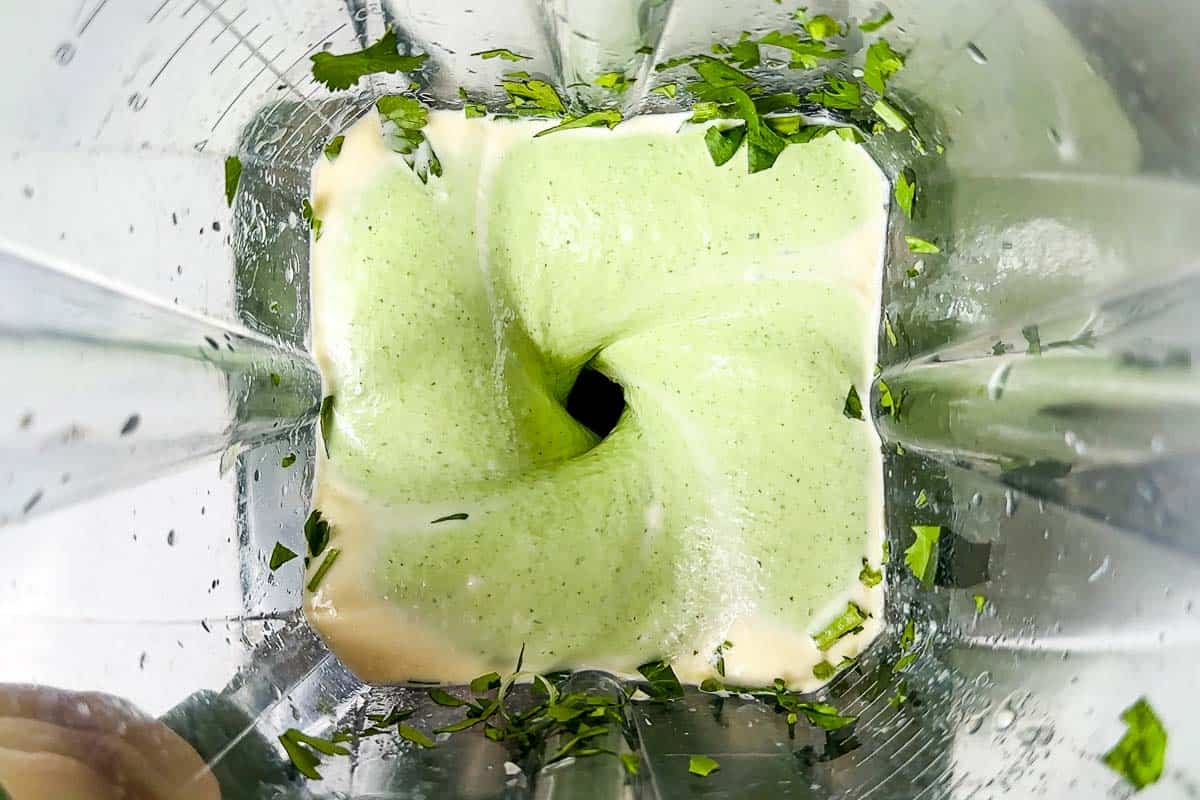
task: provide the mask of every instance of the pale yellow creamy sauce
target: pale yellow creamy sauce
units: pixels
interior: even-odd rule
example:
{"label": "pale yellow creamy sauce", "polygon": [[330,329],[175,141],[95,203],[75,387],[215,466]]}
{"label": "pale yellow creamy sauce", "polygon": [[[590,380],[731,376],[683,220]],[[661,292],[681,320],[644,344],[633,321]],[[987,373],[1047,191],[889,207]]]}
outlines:
{"label": "pale yellow creamy sauce", "polygon": [[[714,675],[714,649],[728,639],[725,666],[729,683],[758,686],[779,677],[798,690],[818,687],[812,666],[859,654],[882,628],[883,584],[868,589],[858,579],[864,560],[879,569],[883,539],[881,456],[872,425],[841,413],[851,383],[866,398],[874,367],[888,184],[867,153],[833,135],[787,149],[772,169],[749,176],[743,153],[721,168],[713,165],[698,128],[677,115],[636,118],[615,128],[563,132],[533,139],[548,123],[464,119],[461,112],[434,112],[425,131],[445,170],[425,185],[386,143],[374,112],[349,129],[340,156],[314,168],[312,200],[322,231],[311,250],[313,344],[329,392],[337,397],[328,459],[322,453],[313,503],[329,519],[340,558],[306,600],[308,617],[347,666],[369,682],[464,681],[489,670],[511,671],[523,645],[528,670],[592,667],[632,675],[640,664],[665,657],[688,683]],[[568,415],[563,402],[579,370],[588,363],[622,385],[628,407],[614,431],[602,441]],[[871,615],[861,629],[822,653],[812,639],[851,600]]]}

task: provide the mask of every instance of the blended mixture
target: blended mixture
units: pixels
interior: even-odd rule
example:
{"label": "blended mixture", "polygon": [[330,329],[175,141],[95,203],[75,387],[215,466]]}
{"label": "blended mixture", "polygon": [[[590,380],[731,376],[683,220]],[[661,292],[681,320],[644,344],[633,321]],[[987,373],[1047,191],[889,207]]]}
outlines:
{"label": "blended mixture", "polygon": [[[713,676],[720,645],[729,684],[762,685],[780,677],[793,689],[815,689],[814,664],[856,656],[882,628],[883,586],[859,582],[864,562],[879,570],[883,540],[881,450],[871,424],[842,414],[851,384],[866,398],[874,368],[888,185],[864,150],[832,134],[786,150],[771,170],[747,175],[744,156],[714,167],[703,140],[705,130],[680,115],[640,116],[611,130],[574,130],[533,138],[552,123],[470,119],[449,111],[432,113],[425,131],[445,171],[425,184],[386,143],[373,111],[349,130],[337,160],[318,159],[311,201],[321,225],[311,253],[314,348],[335,408],[327,458],[322,452],[314,503],[328,521],[341,556],[307,598],[307,615],[345,664],[368,682],[465,681],[490,670],[511,672],[521,650],[526,670],[598,668],[629,675],[645,662],[667,659],[686,683]],[[627,407],[603,440],[567,414],[565,399],[585,364],[622,386]],[[850,603],[870,614],[860,629],[821,651],[813,637]]]}

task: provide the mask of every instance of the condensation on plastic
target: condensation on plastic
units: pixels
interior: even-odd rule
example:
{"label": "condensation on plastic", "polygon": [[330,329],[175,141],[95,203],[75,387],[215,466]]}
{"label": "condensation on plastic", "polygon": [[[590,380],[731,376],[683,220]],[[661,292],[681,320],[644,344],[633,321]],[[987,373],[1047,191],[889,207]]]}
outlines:
{"label": "condensation on plastic", "polygon": [[[1191,1],[1135,6],[1108,0],[894,1],[890,41],[911,56],[894,84],[922,128],[947,144],[913,163],[921,187],[915,221],[895,215],[884,293],[897,344],[881,337],[883,377],[904,413],[876,420],[885,438],[892,569],[891,635],[829,689],[842,711],[860,716],[857,748],[841,754],[806,730],[789,739],[781,719],[761,704],[694,694],[674,706],[634,704],[629,721],[644,768],[631,784],[606,760],[569,761],[533,778],[506,768],[507,752],[479,736],[457,736],[428,751],[377,738],[359,742],[351,758],[325,760],[323,782],[297,783],[274,739],[292,725],[321,735],[398,701],[418,708],[418,725],[439,725],[453,716],[411,689],[366,687],[340,666],[302,621],[299,568],[266,568],[275,541],[301,552],[320,381],[307,354],[307,236],[299,212],[317,149],[382,93],[406,87],[408,76],[378,76],[335,96],[310,80],[310,54],[356,50],[394,27],[404,44],[432,55],[419,80],[428,96],[454,103],[459,86],[493,104],[504,63],[468,57],[497,46],[535,55],[522,66],[565,87],[618,68],[638,77],[624,101],[627,114],[657,110],[652,63],[782,24],[790,4],[647,0],[261,2],[257,0],[50,0],[0,10],[0,175],[0,353],[8,384],[0,399],[0,680],[110,692],[165,720],[209,762],[227,797],[728,798],[1092,798],[1121,789],[1098,757],[1121,736],[1120,711],[1143,694],[1162,715],[1170,736],[1165,777],[1143,797],[1195,797],[1200,790],[1200,713],[1192,691],[1200,654],[1197,388],[1200,216],[1199,14]],[[916,592],[899,577],[910,524],[942,523],[946,541],[934,591]],[[894,708],[896,632],[910,616],[920,621],[922,656],[904,678],[910,702]],[[808,9],[863,20],[881,11],[875,3],[832,1]],[[235,204],[226,206],[222,162],[235,153],[246,167]],[[703,780],[687,776],[687,755],[700,751],[720,759],[722,770]],[[903,164],[904,136],[872,146],[890,175]],[[617,691],[609,677],[586,673],[572,679],[582,691]],[[910,255],[905,232],[939,242],[941,255]]]}

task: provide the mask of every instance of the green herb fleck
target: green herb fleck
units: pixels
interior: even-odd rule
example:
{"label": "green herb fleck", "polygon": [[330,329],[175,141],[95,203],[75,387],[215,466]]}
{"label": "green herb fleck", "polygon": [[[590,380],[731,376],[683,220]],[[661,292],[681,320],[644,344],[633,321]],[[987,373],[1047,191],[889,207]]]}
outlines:
{"label": "green herb fleck", "polygon": [[319,413],[319,426],[327,458],[330,453],[330,440],[333,428],[334,399],[334,395],[327,395],[322,400]]}
{"label": "green herb fleck", "polygon": [[286,469],[293,465],[296,461],[296,455],[293,453],[289,453],[281,459],[281,467]]}
{"label": "green herb fleck", "polygon": [[828,77],[824,89],[806,94],[806,99],[819,104],[827,108],[849,110],[857,109],[861,102],[861,89],[857,82],[847,80],[835,77]]}
{"label": "green herb fleck", "polygon": [[348,89],[364,76],[379,73],[411,72],[422,66],[429,56],[423,54],[408,56],[400,55],[397,50],[397,38],[394,31],[389,30],[379,41],[361,51],[337,55],[325,52],[319,52],[311,57],[313,79],[332,90]]}
{"label": "green herb fleck", "polygon": [[331,741],[307,735],[295,728],[290,728],[278,737],[288,756],[301,774],[311,779],[320,780],[322,775],[316,769],[320,764],[318,753],[332,756],[337,755],[350,755],[349,750]]}
{"label": "green herb fleck", "polygon": [[430,524],[436,524],[449,521],[461,521],[469,519],[469,514],[465,512],[458,512],[432,520]]}
{"label": "green herb fleck", "polygon": [[844,416],[851,419],[864,420],[863,409],[861,399],[855,386],[851,385],[849,389],[844,403],[843,412]]}
{"label": "green herb fleck", "polygon": [[828,662],[823,660],[814,666],[812,671],[814,676],[818,679],[823,681],[831,679],[835,673],[833,665]]}
{"label": "green herb fleck", "polygon": [[482,118],[487,116],[487,109],[484,104],[476,103],[466,103],[464,106],[464,114],[467,119],[478,118]]}
{"label": "green herb fleck", "polygon": [[889,314],[884,311],[883,318],[883,324],[886,338],[890,346],[894,348],[898,346],[898,338]]}
{"label": "green herb fleck", "polygon": [[1167,734],[1159,718],[1143,696],[1121,714],[1121,720],[1127,725],[1127,730],[1119,742],[1102,757],[1104,763],[1127,780],[1138,791],[1158,781],[1162,774],[1167,740]]}
{"label": "green herb fleck", "polygon": [[812,39],[816,41],[824,41],[830,37],[842,34],[842,27],[840,23],[829,15],[822,14],[804,22],[804,27]]}
{"label": "green herb fleck", "polygon": [[717,125],[709,127],[705,135],[705,141],[714,165],[721,166],[731,160],[741,146],[746,137],[746,127],[740,126],[724,129]]}
{"label": "green herb fleck", "polygon": [[791,54],[792,58],[788,66],[792,69],[814,69],[818,67],[821,60],[838,59],[845,55],[845,51],[828,46],[825,42],[811,40],[802,38],[796,33],[784,33],[780,31],[771,31],[759,39],[759,44],[778,47],[788,50]]}
{"label": "green herb fleck", "polygon": [[551,85],[543,81],[534,79],[514,80],[501,80],[501,86],[509,96],[510,107],[519,114],[559,116],[565,113],[565,107],[560,96]]}
{"label": "green herb fleck", "polygon": [[469,687],[475,695],[482,695],[491,690],[500,686],[501,682],[501,676],[495,672],[490,672],[485,674],[478,676],[470,682]]}
{"label": "green herb fleck", "polygon": [[397,723],[397,733],[404,739],[414,743],[423,748],[431,749],[436,746],[434,741],[427,735],[421,731],[411,726],[404,723]]}
{"label": "green herb fleck", "polygon": [[874,587],[881,583],[883,578],[882,572],[871,567],[867,559],[863,557],[862,562],[863,566],[859,574],[859,581],[868,587]]}
{"label": "green herb fleck", "polygon": [[541,131],[533,136],[536,138],[560,131],[593,127],[604,125],[611,129],[621,122],[623,118],[620,111],[612,109],[594,111],[575,117],[568,118],[558,125]]}
{"label": "green herb fleck", "polygon": [[326,574],[340,555],[340,549],[336,548],[330,548],[327,553],[324,559],[307,585],[307,589],[311,592],[315,591],[320,584]]}
{"label": "green herb fleck", "polygon": [[485,60],[496,59],[512,62],[517,62],[525,60],[532,60],[532,57],[513,52],[514,51],[504,48],[497,48],[473,53],[472,56],[481,58]]}
{"label": "green herb fleck", "polygon": [[885,99],[881,98],[872,105],[872,109],[875,113],[885,125],[893,130],[898,132],[907,130],[910,124],[906,116],[897,108]]}
{"label": "green herb fleck", "polygon": [[304,533],[310,556],[315,558],[321,555],[330,540],[330,526],[323,518],[322,514],[319,510],[313,509],[307,519],[304,526]]}
{"label": "green herb fleck", "polygon": [[906,623],[902,631],[899,642],[900,646],[903,651],[907,651],[911,649],[915,642],[915,622],[910,619]]}
{"label": "green herb fleck", "polygon": [[232,207],[242,172],[242,164],[240,158],[236,156],[228,156],[224,162],[224,176],[225,194],[228,206]]}
{"label": "green herb fleck", "polygon": [[1003,355],[1011,349],[1009,345],[1002,341],[997,341],[992,348],[992,355],[997,356]]}
{"label": "green herb fleck", "polygon": [[1040,333],[1037,325],[1032,325],[1022,328],[1021,332],[1027,343],[1027,347],[1026,354],[1039,357],[1042,353],[1042,346],[1040,340]]}
{"label": "green herb fleck", "polygon": [[918,525],[911,527],[916,536],[914,543],[905,551],[905,562],[911,569],[914,576],[927,588],[932,586],[936,572],[937,562],[937,550],[941,532],[941,526]]}
{"label": "green herb fleck", "polygon": [[467,705],[467,702],[451,694],[440,688],[429,689],[429,697],[435,704],[446,707],[459,707]]}
{"label": "green herb fleck", "polygon": [[921,489],[918,494],[915,501],[915,507],[919,509],[925,508],[929,503],[928,496],[925,490]]}
{"label": "green herb fleck", "polygon": [[276,387],[280,386],[281,382],[281,376],[277,373],[272,372],[269,376],[272,385]]}
{"label": "green herb fleck", "polygon": [[907,218],[912,219],[915,199],[917,189],[915,179],[910,178],[907,171],[902,171],[897,177],[894,189],[894,195],[897,203]]}
{"label": "green herb fleck", "polygon": [[816,703],[806,702],[797,704],[796,710],[805,716],[810,723],[827,731],[837,730],[856,721],[856,717],[839,715],[838,710],[833,706],[826,703]]}
{"label": "green herb fleck", "polygon": [[622,764],[629,775],[636,776],[638,773],[640,765],[640,756],[636,753],[621,753],[619,757]]}
{"label": "green herb fleck", "polygon": [[974,594],[973,598],[976,616],[982,614],[985,608],[987,601],[986,597],[981,594]]}
{"label": "green herb fleck", "polygon": [[689,760],[689,773],[702,777],[706,777],[712,773],[720,769],[719,763],[715,760],[707,756],[701,755],[692,755]]}
{"label": "green herb fleck", "polygon": [[895,693],[889,700],[889,705],[897,709],[906,704],[908,700],[908,686],[907,681],[902,680],[897,685],[897,689]]}
{"label": "green herb fleck", "polygon": [[860,630],[868,615],[854,602],[848,602],[845,610],[828,625],[813,637],[821,651],[827,650],[842,637]]}
{"label": "green herb fleck", "polygon": [[320,239],[322,224],[322,220],[316,217],[314,210],[309,199],[305,198],[302,202],[302,218],[311,230],[315,241]]}
{"label": "green herb fleck", "polygon": [[632,85],[633,81],[626,76],[623,72],[608,72],[600,75],[595,79],[594,84],[599,87],[608,89],[619,93],[623,93]]}
{"label": "green herb fleck", "polygon": [[645,664],[638,667],[638,672],[645,677],[647,684],[645,688],[646,694],[657,700],[670,700],[679,699],[684,696],[683,688],[670,665],[664,661],[658,661]]}
{"label": "green herb fleck", "polygon": [[890,77],[903,68],[905,63],[904,56],[894,50],[886,40],[881,38],[871,44],[868,48],[864,65],[863,81],[880,95],[886,91],[886,84]]}
{"label": "green herb fleck", "polygon": [[864,32],[870,33],[881,29],[894,20],[894,16],[890,10],[886,10],[880,17],[870,20],[865,21],[859,24],[859,29]]}
{"label": "green herb fleck", "polygon": [[269,565],[272,572],[278,569],[278,568],[296,558],[297,554],[285,546],[278,542],[274,545],[269,561]]}
{"label": "green herb fleck", "polygon": [[334,137],[330,141],[323,149],[324,154],[328,160],[332,162],[340,155],[345,139],[345,135],[339,135]]}
{"label": "green herb fleck", "polygon": [[674,83],[667,83],[651,89],[650,94],[657,94],[669,98],[675,98],[678,92],[678,84]]}
{"label": "green herb fleck", "polygon": [[937,254],[941,252],[940,248],[934,243],[919,237],[906,235],[905,240],[908,247],[911,252],[918,253]]}
{"label": "green herb fleck", "polygon": [[412,153],[425,139],[422,130],[428,121],[428,109],[416,98],[403,95],[388,95],[379,98],[375,105],[381,117],[386,121],[393,123],[398,129],[398,139],[393,144],[393,149],[402,153]]}

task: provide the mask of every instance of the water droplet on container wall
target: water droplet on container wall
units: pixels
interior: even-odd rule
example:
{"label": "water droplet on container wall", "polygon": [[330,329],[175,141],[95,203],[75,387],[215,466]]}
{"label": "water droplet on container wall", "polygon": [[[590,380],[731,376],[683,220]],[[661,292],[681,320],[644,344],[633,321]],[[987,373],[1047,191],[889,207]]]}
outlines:
{"label": "water droplet on container wall", "polygon": [[55,50],[53,56],[56,63],[61,66],[66,66],[72,61],[76,51],[75,46],[69,42],[62,42]]}
{"label": "water droplet on container wall", "polygon": [[973,42],[967,42],[967,51],[973,61],[984,66],[988,63],[988,59],[979,47]]}

